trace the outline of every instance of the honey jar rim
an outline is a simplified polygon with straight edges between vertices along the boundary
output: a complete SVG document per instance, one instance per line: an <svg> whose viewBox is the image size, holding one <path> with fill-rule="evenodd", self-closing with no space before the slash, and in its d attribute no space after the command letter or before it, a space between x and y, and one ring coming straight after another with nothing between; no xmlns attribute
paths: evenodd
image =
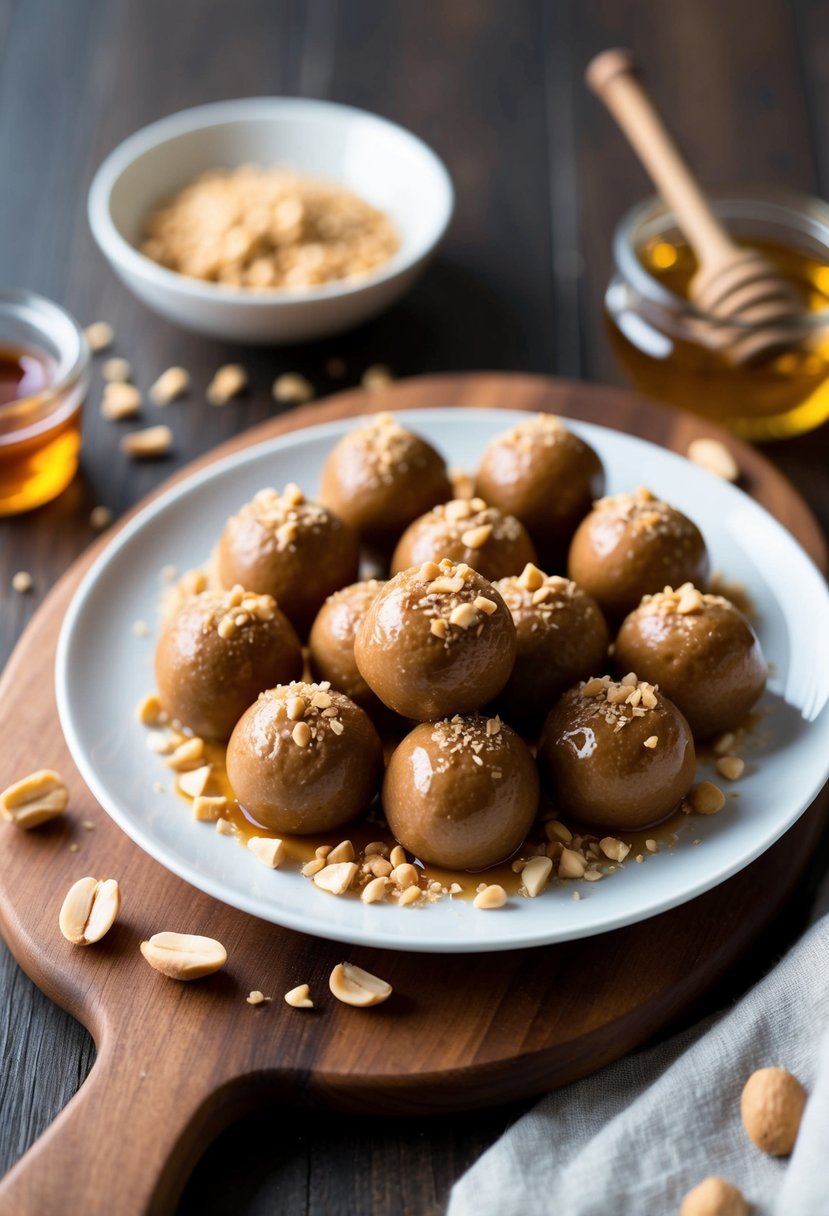
<svg viewBox="0 0 829 1216"><path fill-rule="evenodd" d="M84 332L73 316L63 307L47 297L23 288L0 288L0 349L26 350L45 355L56 363L55 378L51 383L35 392L6 403L2 408L8 418L14 412L38 403L44 408L53 401L58 401L70 390L87 376L90 364L90 351ZM31 337L23 338L9 330L6 318L16 318L19 323L28 327Z"/></svg>
<svg viewBox="0 0 829 1216"><path fill-rule="evenodd" d="M715 212L729 227L729 220L758 225L776 223L778 231L788 230L821 245L829 262L829 205L818 197L791 190L766 187L750 188L713 190L707 195ZM638 254L646 239L657 234L657 224L667 219L677 227L669 207L659 195L650 195L625 212L614 229L612 246L615 270L647 300L678 314L716 326L724 324L721 320L698 308L688 298L670 290L645 267ZM804 326L819 328L829 323L829 304L824 310L806 311L776 324L801 331ZM733 319L728 322L730 328L740 328L750 333L757 327L754 323Z"/></svg>

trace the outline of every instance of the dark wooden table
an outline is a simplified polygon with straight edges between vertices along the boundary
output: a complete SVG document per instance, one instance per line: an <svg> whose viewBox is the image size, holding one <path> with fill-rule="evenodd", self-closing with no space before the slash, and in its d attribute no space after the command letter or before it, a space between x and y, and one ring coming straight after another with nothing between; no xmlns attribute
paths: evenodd
<svg viewBox="0 0 829 1216"><path fill-rule="evenodd" d="M142 389L173 362L190 368L195 391L165 415L175 431L175 455L156 464L129 464L117 453L118 429L98 416L98 371L86 414L82 474L56 502L27 516L0 521L0 663L57 577L92 538L88 512L102 502L118 515L181 464L274 411L269 385L281 371L302 371L321 395L354 382L371 363L388 363L398 376L436 370L521 369L620 383L603 331L600 306L610 267L609 237L622 211L648 191L647 182L610 121L580 83L585 62L604 45L632 45L646 66L649 82L698 170L708 184L773 183L820 194L829 192L829 11L819 0L700 0L680 6L649 0L181 0L0 0L0 285L32 288L65 304L83 322L106 318L117 332L116 351L132 360ZM415 130L445 159L458 189L457 216L438 260L411 296L382 318L350 335L311 347L269 351L235 348L186 334L152 316L117 283L90 240L85 213L87 187L101 158L129 132L173 110L211 100L261 93L327 97L376 111ZM431 1213L441 1211L452 1182L521 1111L503 1109L458 1117L394 1122L292 1112L289 1132L275 1130L280 1112L266 1109L224 1134L202 1161L181 1201L181 1213ZM10 1166L62 1107L88 1072L94 1050L86 1032L41 996L0 945L0 1173ZM829 428L767 449L829 528ZM200 396L214 368L237 358L249 368L254 391L225 410L203 410ZM33 574L34 591L24 597L10 591L11 576L21 568ZM345 381L330 381L324 363L335 354L348 364Z"/></svg>

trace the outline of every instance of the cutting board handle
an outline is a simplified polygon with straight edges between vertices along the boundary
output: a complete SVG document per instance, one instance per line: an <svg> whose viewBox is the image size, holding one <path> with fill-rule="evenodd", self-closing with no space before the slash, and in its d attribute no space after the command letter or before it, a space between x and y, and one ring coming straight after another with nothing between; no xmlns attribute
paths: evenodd
<svg viewBox="0 0 829 1216"><path fill-rule="evenodd" d="M226 1083L200 1069L187 1066L164 1028L153 1028L155 1067L147 1064L147 1035L136 1053L128 1041L114 1041L102 1046L89 1076L64 1110L0 1183L0 1215L7 1216L65 1216L68 1212L96 1216L116 1212L121 1216L172 1216L183 1188L203 1149L226 1125L256 1104L257 1083L251 1078ZM267 1087L267 1097L273 1097L273 1084Z"/></svg>

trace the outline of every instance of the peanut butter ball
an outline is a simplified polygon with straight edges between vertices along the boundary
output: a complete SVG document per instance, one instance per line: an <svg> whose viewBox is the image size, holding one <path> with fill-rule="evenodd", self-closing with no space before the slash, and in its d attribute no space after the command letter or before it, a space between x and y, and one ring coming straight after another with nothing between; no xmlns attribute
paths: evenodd
<svg viewBox="0 0 829 1216"><path fill-rule="evenodd" d="M549 576L529 563L520 576L501 579L495 584L511 613L517 632L517 655L512 674L496 701L497 708L508 721L528 726L539 725L562 693L576 682L605 667L610 639L608 628L597 602L570 580L557 575Z"/></svg>
<svg viewBox="0 0 829 1216"><path fill-rule="evenodd" d="M295 630L270 596L253 594L238 587L226 592L204 592L187 598L164 625L155 654L156 683L161 703L170 716L199 735L216 740L227 740L240 716L261 691L278 681L290 681L302 673L302 652Z"/></svg>
<svg viewBox="0 0 829 1216"><path fill-rule="evenodd" d="M328 681L361 707L370 711L376 708L378 702L358 670L354 654L354 645L356 634L371 604L385 584L381 581L373 579L356 583L337 591L326 600L315 619L309 638L309 659L314 678Z"/></svg>
<svg viewBox="0 0 829 1216"><path fill-rule="evenodd" d="M368 716L347 697L331 689L326 682L318 684L294 682L265 691L244 713L233 731L227 749L227 773L237 800L258 823L273 831L291 835L324 832L338 827L365 811L377 791L383 768L382 744Z"/></svg>
<svg viewBox="0 0 829 1216"><path fill-rule="evenodd" d="M219 542L217 554L217 575L225 587L240 584L249 590L273 595L303 639L328 594L356 580L359 563L359 545L356 533L326 507L307 501L298 486L288 485L281 496L273 489L262 490L227 521Z"/></svg>
<svg viewBox="0 0 829 1216"><path fill-rule="evenodd" d="M383 808L395 839L422 861L452 869L481 869L508 858L526 837L536 815L540 785L535 761L521 737L497 718L455 715L450 719L418 725L397 747L388 765L382 791Z"/></svg>
<svg viewBox="0 0 829 1216"><path fill-rule="evenodd" d="M490 581L521 571L527 563L535 560L535 550L524 527L517 519L489 506L481 498L465 499L461 498L439 505L410 524L399 541L392 558L391 569L393 574L428 561L439 561L443 558L466 563Z"/></svg>
<svg viewBox="0 0 829 1216"><path fill-rule="evenodd" d="M372 602L355 639L355 659L359 670L369 687L387 707L406 717L424 721L478 709L500 693L512 670L516 651L515 627L505 603L493 585L465 564L456 564L446 559L439 564L428 562L395 575Z"/></svg>
<svg viewBox="0 0 829 1216"><path fill-rule="evenodd" d="M607 676L593 678L566 692L546 718L539 750L539 765L559 810L589 824L616 830L638 830L668 817L690 788L695 776L695 748L688 723L674 704L650 685L631 673L618 683Z"/></svg>
<svg viewBox="0 0 829 1216"><path fill-rule="evenodd" d="M565 426L557 416L543 413L490 440L484 450L476 482L476 492L503 512L516 516L527 528L545 568L558 569L563 567L568 545L577 526L590 510L593 502L603 493L605 481L603 465L594 450Z"/></svg>
<svg viewBox="0 0 829 1216"><path fill-rule="evenodd" d="M738 726L764 692L768 671L757 637L746 617L728 600L720 596L702 593L688 582L676 590L668 587L662 592L644 597L640 605L624 620L616 640L614 661L619 670L633 670L659 687L674 702L686 718L696 739L701 740Z"/></svg>
<svg viewBox="0 0 829 1216"><path fill-rule="evenodd" d="M665 585L678 586L685 582L704 584L710 570L705 541L696 525L677 509L658 499L645 487L630 494L622 494L599 500L577 529L569 551L568 568L569 577L596 599L608 619L617 621L637 606L643 595L660 591Z"/></svg>
<svg viewBox="0 0 829 1216"><path fill-rule="evenodd" d="M426 440L402 426L392 414L383 413L345 435L332 450L323 468L321 500L370 544L388 550L410 522L436 504L451 498L452 491L443 457Z"/></svg>

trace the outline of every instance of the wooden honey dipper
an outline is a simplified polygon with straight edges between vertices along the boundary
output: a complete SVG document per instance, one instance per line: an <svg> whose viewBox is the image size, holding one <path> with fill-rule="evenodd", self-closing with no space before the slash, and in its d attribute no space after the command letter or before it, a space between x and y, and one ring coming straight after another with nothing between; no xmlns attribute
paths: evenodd
<svg viewBox="0 0 829 1216"><path fill-rule="evenodd" d="M621 128L671 211L694 253L699 267L689 284L689 297L698 310L718 323L705 326L704 339L723 353L734 366L762 361L797 346L804 337L804 328L793 322L808 309L802 292L761 251L737 245L720 222L680 153L638 77L633 55L627 50L613 49L601 53L589 63L585 75L587 86L602 100Z"/></svg>

